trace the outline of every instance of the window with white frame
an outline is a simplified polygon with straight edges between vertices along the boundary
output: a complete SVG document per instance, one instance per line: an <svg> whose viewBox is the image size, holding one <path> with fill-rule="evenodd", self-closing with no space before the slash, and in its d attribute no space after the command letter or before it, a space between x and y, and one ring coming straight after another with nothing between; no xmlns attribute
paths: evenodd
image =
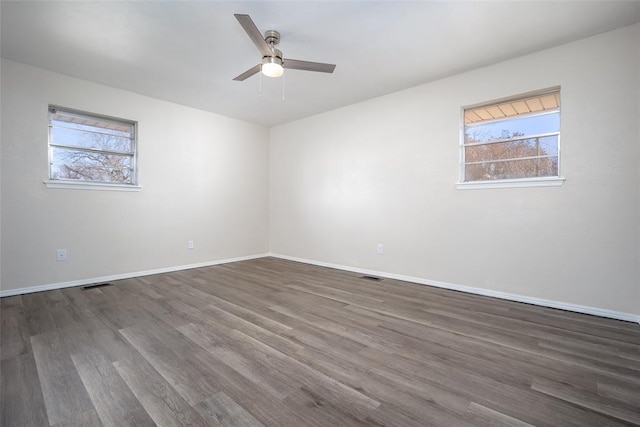
<svg viewBox="0 0 640 427"><path fill-rule="evenodd" d="M490 184L498 182L516 184L525 182L535 185L536 181L545 182L555 179L560 183L560 89L553 89L490 103L464 108L464 128L462 144L461 184Z"/></svg>
<svg viewBox="0 0 640 427"><path fill-rule="evenodd" d="M49 179L58 182L133 186L137 185L136 154L136 122L53 106L49 106Z"/></svg>

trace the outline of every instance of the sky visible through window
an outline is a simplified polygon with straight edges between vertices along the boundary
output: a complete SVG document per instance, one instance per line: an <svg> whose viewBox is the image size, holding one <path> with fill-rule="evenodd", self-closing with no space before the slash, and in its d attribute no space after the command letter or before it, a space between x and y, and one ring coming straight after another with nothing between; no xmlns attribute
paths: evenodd
<svg viewBox="0 0 640 427"><path fill-rule="evenodd" d="M516 118L507 118L469 124L465 125L465 142L485 142L500 139L511 138L515 136L534 135L560 131L560 119L558 111L549 112Z"/></svg>
<svg viewBox="0 0 640 427"><path fill-rule="evenodd" d="M465 125L464 141L465 157L464 181L479 181L559 176L559 146L560 114L558 109L547 111L476 122Z"/></svg>
<svg viewBox="0 0 640 427"><path fill-rule="evenodd" d="M134 151L135 147L133 139L135 132L133 123L121 122L87 114L71 113L52 109L50 113L50 137L51 157L50 178L84 181L133 184L135 177Z"/></svg>

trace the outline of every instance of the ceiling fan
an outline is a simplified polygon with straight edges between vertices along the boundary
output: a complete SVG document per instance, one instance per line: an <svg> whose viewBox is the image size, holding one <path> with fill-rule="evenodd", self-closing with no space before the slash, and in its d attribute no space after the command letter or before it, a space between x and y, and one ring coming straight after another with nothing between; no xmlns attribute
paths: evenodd
<svg viewBox="0 0 640 427"><path fill-rule="evenodd" d="M262 62L234 78L233 80L242 81L255 74L261 71L265 75L271 77L281 77L285 68L319 72L332 73L337 65L330 64L306 61L284 58L282 52L274 47L280 42L280 35L278 31L270 30L265 32L264 38L249 15L245 14L234 14L237 20L254 43L262 55Z"/></svg>

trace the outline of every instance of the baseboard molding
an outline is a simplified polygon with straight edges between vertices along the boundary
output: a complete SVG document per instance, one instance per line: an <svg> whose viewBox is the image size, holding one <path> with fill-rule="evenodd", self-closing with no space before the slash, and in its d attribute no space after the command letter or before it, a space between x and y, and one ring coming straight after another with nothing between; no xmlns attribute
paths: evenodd
<svg viewBox="0 0 640 427"><path fill-rule="evenodd" d="M31 293L58 289L119 280L151 275L191 269L211 266L266 257L270 254L264 253L253 255L210 261L200 263L176 266L164 268L113 275L90 278L72 281L48 284L8 290L0 290L0 297L6 297Z"/></svg>
<svg viewBox="0 0 640 427"><path fill-rule="evenodd" d="M393 279L458 291L536 305L546 307L610 318L638 323L640 323L640 315L587 306L578 305L574 304L543 299L473 287L426 279L378 271L347 266L289 256L275 253L267 254L272 257L298 262L353 272L361 274L381 277Z"/></svg>
<svg viewBox="0 0 640 427"><path fill-rule="evenodd" d="M298 262L368 275L376 276L447 289L541 306L633 322L640 323L640 315L637 315L589 306L585 306L543 299L467 286L403 275L324 262L302 258L294 257L276 253L265 253L252 255L163 268L106 276L96 277L72 281L40 285L29 287L7 290L0 290L0 297L4 297L92 284L178 271L211 266L266 257L268 256Z"/></svg>

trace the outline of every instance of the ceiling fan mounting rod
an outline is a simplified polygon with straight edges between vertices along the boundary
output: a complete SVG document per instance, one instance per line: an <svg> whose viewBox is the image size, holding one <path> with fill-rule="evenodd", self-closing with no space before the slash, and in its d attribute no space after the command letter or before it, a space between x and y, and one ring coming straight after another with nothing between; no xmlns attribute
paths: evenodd
<svg viewBox="0 0 640 427"><path fill-rule="evenodd" d="M277 31L273 30L269 30L265 32L265 36L264 38L267 44L273 49L275 45L279 44L280 40L280 33Z"/></svg>

